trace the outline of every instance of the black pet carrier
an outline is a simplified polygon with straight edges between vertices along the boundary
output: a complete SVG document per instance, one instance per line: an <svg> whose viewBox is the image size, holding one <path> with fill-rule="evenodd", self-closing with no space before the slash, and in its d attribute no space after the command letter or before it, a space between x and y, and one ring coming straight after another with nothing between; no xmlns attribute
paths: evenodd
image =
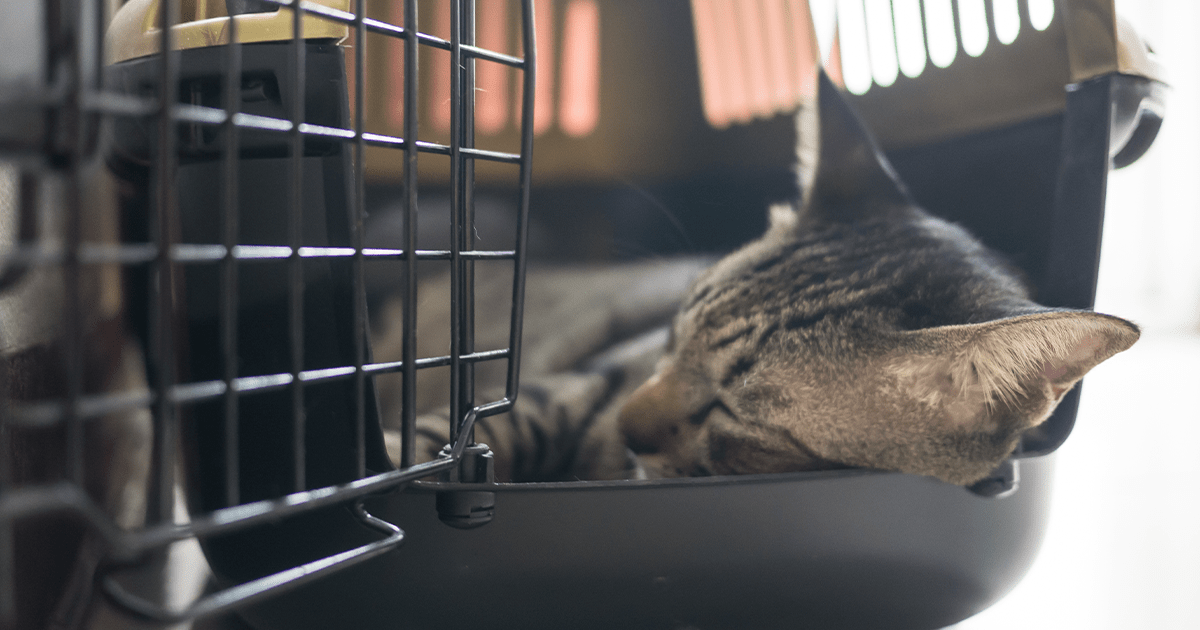
<svg viewBox="0 0 1200 630"><path fill-rule="evenodd" d="M762 229L765 203L792 193L797 69L817 57L811 13L805 0L628 0L47 0L11 7L0 31L0 454L0 627L85 627L101 616L157 622L219 619L228 613L261 628L508 627L555 628L940 628L963 620L997 601L1017 583L1037 553L1047 516L1055 450L1071 432L1079 388L994 476L967 489L926 478L861 470L624 482L492 483L487 446L474 444L473 421L509 409L517 394L530 200L548 226L587 225L547 255L590 257L635 242L638 253L671 254L685 245L664 235L665 220L690 235L690 248L719 252ZM827 66L844 85L917 199L931 211L964 224L1023 268L1043 304L1087 308L1093 300L1107 171L1134 161L1149 147L1161 121L1163 83L1147 49L1104 0L897 0L890 3L842 3ZM377 378L395 374L412 394L418 370L448 367L452 442L439 460L415 463L413 394L404 396L398 466L386 453L375 392ZM420 268L450 270L449 349L438 356L418 356L413 315ZM475 347L475 274L480 265L500 265L512 283L506 347ZM163 601L161 572L174 542L199 539L214 578L206 595L182 607ZM403 358L376 362L369 342L368 287L374 281L405 297ZM373 190L399 204L398 238L368 246L366 207ZM507 244L482 250L475 237L486 199L504 199ZM445 245L425 245L416 221L433 200L447 207ZM475 366L504 364L504 395L491 400L476 396Z"/></svg>

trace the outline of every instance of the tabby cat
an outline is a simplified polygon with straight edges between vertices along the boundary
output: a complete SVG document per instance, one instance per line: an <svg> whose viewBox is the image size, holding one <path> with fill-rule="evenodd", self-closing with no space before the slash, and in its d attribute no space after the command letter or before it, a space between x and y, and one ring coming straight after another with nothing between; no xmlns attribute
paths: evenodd
<svg viewBox="0 0 1200 630"><path fill-rule="evenodd" d="M1034 303L1015 272L965 231L918 208L847 103L822 73L816 105L799 113L801 199L771 208L768 232L700 273L706 261L686 260L605 270L530 270L522 393L512 413L479 421L478 438L496 451L498 478L514 480L691 476L787 472L854 466L927 475L955 484L970 484L984 477L1013 452L1022 433L1046 420L1063 396L1093 367L1136 342L1140 330L1127 320L1091 312L1049 308ZM431 458L446 441L445 414L429 413L419 420L422 453ZM376 348L386 354L398 350L398 325L379 329ZM418 321L443 323L436 290L422 305ZM383 386L385 416L395 419L399 388ZM389 450L394 452L399 439L389 432ZM666 332L659 328L675 310Z"/></svg>

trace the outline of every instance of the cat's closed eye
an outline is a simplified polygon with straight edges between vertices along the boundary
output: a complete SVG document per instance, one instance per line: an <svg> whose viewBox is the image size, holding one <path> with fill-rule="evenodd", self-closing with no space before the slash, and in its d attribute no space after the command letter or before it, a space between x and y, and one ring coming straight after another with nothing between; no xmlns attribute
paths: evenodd
<svg viewBox="0 0 1200 630"><path fill-rule="evenodd" d="M629 398L619 420L626 443L664 475L767 473L851 465L929 475L964 485L983 477L1014 450L1022 433L1044 421L1065 394L1089 369L1137 341L1138 327L1119 318L1044 307L1032 301L1022 278L964 230L919 209L836 88L822 74L817 107L800 113L801 131L819 129L818 152L801 155L802 199L773 207L767 234L716 263L693 287L672 327L672 338L656 374Z"/></svg>
<svg viewBox="0 0 1200 630"><path fill-rule="evenodd" d="M529 276L521 393L512 412L479 420L477 438L495 450L497 478L518 481L629 478L642 470L651 477L777 473L853 466L926 475L957 484L974 484L1012 454L1025 432L1045 421L1065 394L1093 367L1136 342L1139 328L1126 320L1084 311L1049 308L1033 301L1022 277L965 230L918 208L836 88L822 75L818 103L798 114L801 133L818 133L817 151L801 152L801 197L771 207L768 232L719 260L685 259L601 269L543 269ZM419 449L433 458L447 441L447 419L431 410L418 424ZM449 315L424 301L418 321L441 322ZM397 408L400 391L385 389L384 405ZM480 364L477 379L490 367Z"/></svg>
<svg viewBox="0 0 1200 630"><path fill-rule="evenodd" d="M716 398L700 410L689 417L689 422L694 425L702 425L708 423L712 418L713 421L730 420L734 418L734 414L724 402L720 398Z"/></svg>

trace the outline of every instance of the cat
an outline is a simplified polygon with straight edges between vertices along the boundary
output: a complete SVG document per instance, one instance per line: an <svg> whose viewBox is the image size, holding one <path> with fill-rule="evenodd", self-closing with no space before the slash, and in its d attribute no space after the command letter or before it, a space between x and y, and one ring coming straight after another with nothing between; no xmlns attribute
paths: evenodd
<svg viewBox="0 0 1200 630"><path fill-rule="evenodd" d="M601 288L589 310L550 313L572 322L594 320L595 330L547 342L545 335L561 329L537 319L543 273L531 270L526 338L533 340L520 397L512 413L478 422L478 439L493 446L498 478L513 480L730 475L860 467L928 476L964 486L982 479L1013 453L1023 432L1044 422L1064 396L1092 367L1133 345L1141 332L1131 321L1092 312L1045 307L1033 302L1018 273L964 230L919 208L848 103L822 72L815 102L797 113L800 198L771 208L767 233L701 271L704 261L679 261L655 306L643 315L644 335L613 331L611 312L602 305L615 292ZM445 416L433 413L418 421L424 456L433 458L446 440ZM588 292L595 271L577 270L560 279L558 294ZM662 302L677 300L677 309L664 333L649 326L662 319ZM558 343L561 360L547 362L538 346ZM654 279L643 266L610 272ZM389 452L397 451L398 437L388 432ZM670 290L694 275L684 292ZM394 404L383 403L386 416L395 417ZM599 342L625 339L605 349Z"/></svg>
<svg viewBox="0 0 1200 630"><path fill-rule="evenodd" d="M714 260L699 257L614 265L532 265L528 266L519 396L511 413L478 419L475 438L492 448L498 481L551 481L585 479L622 479L638 475L637 463L622 441L617 428L617 414L624 399L652 374L666 337L666 328L690 284ZM511 265L476 264L476 349L489 350L507 345L512 275ZM417 460L435 459L448 438L449 367L417 371ZM421 282L417 308L418 356L435 356L449 348L449 277L447 273ZM399 360L402 346L401 302L393 297L372 315L372 350L376 361ZM400 462L399 418L403 395L398 374L376 377L386 447L393 462ZM476 363L477 403L503 398L506 361Z"/></svg>

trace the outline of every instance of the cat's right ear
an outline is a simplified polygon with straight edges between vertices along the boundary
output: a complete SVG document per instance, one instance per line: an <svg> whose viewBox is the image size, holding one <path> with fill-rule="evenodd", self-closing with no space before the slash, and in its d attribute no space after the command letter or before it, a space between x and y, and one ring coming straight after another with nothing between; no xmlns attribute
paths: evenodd
<svg viewBox="0 0 1200 630"><path fill-rule="evenodd" d="M889 371L903 382L903 390L940 410L942 417L955 427L983 431L994 424L996 413L1010 413L1026 422L1017 429L1024 430L1042 421L1067 392L1093 367L1133 345L1141 333L1137 326L1120 318L1084 311L1052 311L975 324L931 328L909 333L912 350L890 366Z"/></svg>
<svg viewBox="0 0 1200 630"><path fill-rule="evenodd" d="M797 116L797 143L799 180L802 196L800 215L803 220L828 220L851 221L861 219L867 214L898 205L910 206L911 200L903 184L861 120L840 91L824 71L818 71L816 104L802 104Z"/></svg>

